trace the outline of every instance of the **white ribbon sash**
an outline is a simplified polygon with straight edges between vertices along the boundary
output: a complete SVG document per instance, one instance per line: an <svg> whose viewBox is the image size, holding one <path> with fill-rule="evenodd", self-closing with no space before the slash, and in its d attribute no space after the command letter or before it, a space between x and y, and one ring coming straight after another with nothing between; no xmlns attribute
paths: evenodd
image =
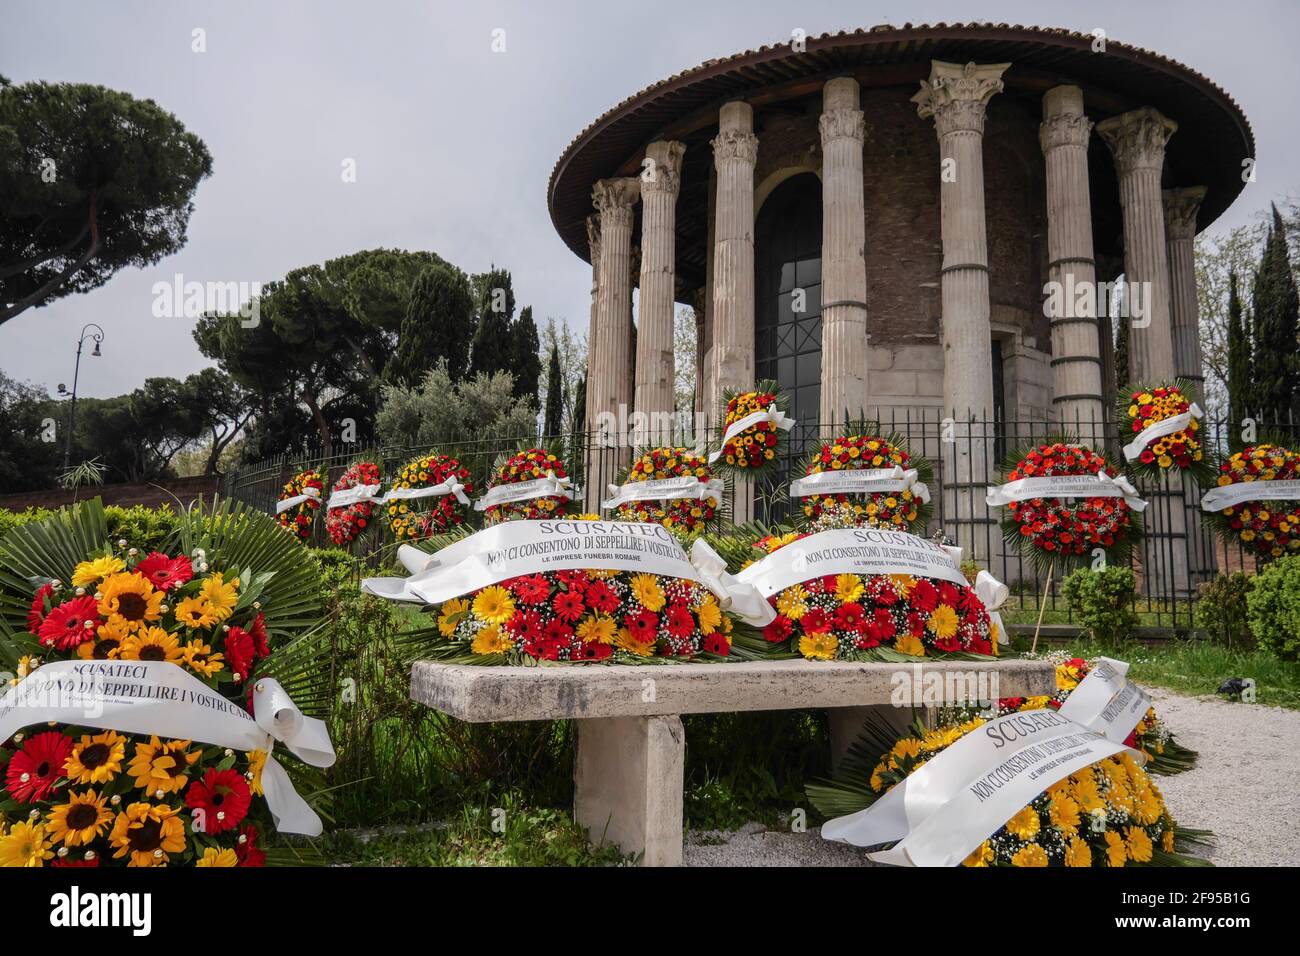
<svg viewBox="0 0 1300 956"><path fill-rule="evenodd" d="M892 468L850 470L852 469L823 471L797 479L790 485L790 496L797 497L842 494L867 494L875 492L899 492L910 491L924 503L930 502L930 494L927 486L921 482L916 469L905 469L896 465Z"/></svg>
<svg viewBox="0 0 1300 956"><path fill-rule="evenodd" d="M1009 644L1009 637L998 609L1005 603L1009 596L1009 587L985 570L979 570L974 587L977 596L985 606L989 614L991 623L997 630L999 644Z"/></svg>
<svg viewBox="0 0 1300 956"><path fill-rule="evenodd" d="M319 489L312 487L307 487L303 494L294 496L278 501L276 507L276 513L279 514L289 510L309 500L315 500L319 502L321 495Z"/></svg>
<svg viewBox="0 0 1300 956"><path fill-rule="evenodd" d="M336 759L325 722L303 715L277 681L265 677L255 683L253 716L173 663L158 661L60 661L44 664L0 697L0 739L7 739L20 728L51 722L173 739L185 739L234 750L268 752L260 781L278 831L316 836L322 832L321 820L295 790L287 774L270 752L277 740L306 763L318 767L330 767Z"/></svg>
<svg viewBox="0 0 1300 956"><path fill-rule="evenodd" d="M754 412L732 423L725 431L720 447L709 455L708 461L714 464L723 454L723 450L728 442L738 435L761 422L769 422L779 429L788 431L794 426L795 420L786 416L773 404L766 409Z"/></svg>
<svg viewBox="0 0 1300 956"><path fill-rule="evenodd" d="M1285 480L1253 480L1212 488L1202 497L1201 506L1204 511L1215 512L1249 501L1300 501L1300 480L1294 479Z"/></svg>
<svg viewBox="0 0 1300 956"><path fill-rule="evenodd" d="M489 489L486 494L474 503L475 510L481 511L496 505L553 496L574 497L571 479L567 477L558 478L550 471L543 477L522 482L497 485Z"/></svg>
<svg viewBox="0 0 1300 956"><path fill-rule="evenodd" d="M399 487L391 489L386 495L375 500L382 501L407 500L443 496L449 494L454 495L461 504L467 506L471 503L465 492L465 486L453 477L430 487L408 488Z"/></svg>
<svg viewBox="0 0 1300 956"><path fill-rule="evenodd" d="M945 749L864 810L828 821L822 829L823 838L869 847L899 841L892 849L869 854L874 861L911 866L951 866L960 863L972 850L1048 787L1077 770L1127 749L1139 763L1146 757L1122 744L1150 705L1147 696L1125 679L1127 664L1103 658L1058 711L1043 709L1018 712L995 718Z"/></svg>
<svg viewBox="0 0 1300 956"><path fill-rule="evenodd" d="M737 580L754 585L766 598L812 578L848 573L863 575L905 574L938 579L961 585L968 584L956 558L943 547L906 532L866 528L823 531L788 544L738 573Z"/></svg>
<svg viewBox="0 0 1300 956"><path fill-rule="evenodd" d="M690 499L719 498L725 488L722 479L713 478L702 482L697 476L684 475L671 478L632 482L621 485L608 485L611 498L600 503L603 509L613 509L625 503L633 501Z"/></svg>
<svg viewBox="0 0 1300 956"><path fill-rule="evenodd" d="M1192 403L1188 412L1179 414L1152 424L1138 433L1134 439L1122 448L1127 461L1137 460L1146 448L1161 438L1186 429L1194 419L1201 419L1204 413L1196 403Z"/></svg>
<svg viewBox="0 0 1300 956"><path fill-rule="evenodd" d="M369 501L381 502L385 499L378 493L380 489L380 484L363 484L333 491L326 504L326 510L330 511Z"/></svg>
<svg viewBox="0 0 1300 956"><path fill-rule="evenodd" d="M512 521L491 526L431 554L409 546L399 547L398 558L412 575L405 578L363 578L362 591L391 600L436 604L523 575L573 569L591 569L649 573L699 582L717 596L720 605L758 626L764 626L776 616L764 599L751 587L724 572L725 562L705 543L696 541L690 559L667 529L652 523L564 520Z"/></svg>
<svg viewBox="0 0 1300 956"><path fill-rule="evenodd" d="M1149 504L1139 497L1137 489L1122 475L1111 477L1103 470L1094 475L1062 476L1036 476L1014 480L999 486L991 486L987 488L986 504L991 507L1027 500L1049 498L1074 498L1121 497L1132 510L1141 513Z"/></svg>

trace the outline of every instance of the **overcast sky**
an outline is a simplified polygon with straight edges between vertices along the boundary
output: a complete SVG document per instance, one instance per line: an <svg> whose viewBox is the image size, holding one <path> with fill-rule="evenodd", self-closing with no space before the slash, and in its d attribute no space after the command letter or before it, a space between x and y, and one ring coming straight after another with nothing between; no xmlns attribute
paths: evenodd
<svg viewBox="0 0 1300 956"><path fill-rule="evenodd" d="M374 247L429 248L471 273L495 263L511 269L519 305L532 304L540 325L551 316L586 330L590 271L555 235L546 210L545 187L554 162L576 133L609 107L656 80L711 59L787 38L795 27L813 34L890 22L988 21L1105 30L1110 38L1160 51L1211 77L1237 100L1252 123L1258 146L1258 176L1214 228L1244 223L1272 198L1300 192L1300 125L1294 116L1300 70L1292 44L1300 33L1300 5L1291 0L1070 2L803 0L644 0L469 2L223 0L219 3L166 0L4 0L0 20L0 71L16 83L32 80L92 82L156 100L205 141L214 158L214 174L198 188L186 247L147 270L123 270L103 287L24 314L0 327L0 365L9 375L49 386L71 381L76 337L84 322L98 322L105 330L104 357L83 362L79 394L104 397L129 391L151 375L184 376L208 364L192 343L192 319L154 319L152 287L159 280L266 281L337 255ZM491 52L495 29L505 29L506 52ZM195 28L205 30L206 52L191 51ZM343 162L355 159L356 182L342 182Z"/></svg>

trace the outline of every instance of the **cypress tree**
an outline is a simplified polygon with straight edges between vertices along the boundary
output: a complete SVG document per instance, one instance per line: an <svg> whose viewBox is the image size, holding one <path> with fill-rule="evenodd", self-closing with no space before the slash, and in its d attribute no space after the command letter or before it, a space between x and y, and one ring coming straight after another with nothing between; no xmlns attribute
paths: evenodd
<svg viewBox="0 0 1300 956"><path fill-rule="evenodd" d="M1252 310L1255 333L1253 372L1259 408L1266 424L1284 424L1288 419L1296 397L1297 375L1297 335L1300 330L1300 302L1289 259L1284 225L1277 209L1273 206L1273 219L1252 288Z"/></svg>
<svg viewBox="0 0 1300 956"><path fill-rule="evenodd" d="M554 436L560 434L563 426L562 422L564 398L558 347L553 343L550 350L548 367L544 425L544 436Z"/></svg>
<svg viewBox="0 0 1300 956"><path fill-rule="evenodd" d="M1229 436L1235 451L1240 449L1240 429L1242 421L1249 416L1253 394L1252 358L1248 324L1243 314L1235 270L1229 272L1228 326L1228 384L1230 425Z"/></svg>
<svg viewBox="0 0 1300 956"><path fill-rule="evenodd" d="M467 368L474 329L474 302L469 280L458 268L445 264L433 264L423 269L412 284L405 315L401 325L397 350L386 369L389 379L404 386L416 386L441 357L447 360L448 371L454 381L461 378Z"/></svg>
<svg viewBox="0 0 1300 956"><path fill-rule="evenodd" d="M508 369L514 377L513 394L519 398L529 398L533 406L537 407L538 389L541 370L539 337L530 305L522 309L518 319L511 324L509 334L509 346L510 350Z"/></svg>
<svg viewBox="0 0 1300 956"><path fill-rule="evenodd" d="M513 353L510 337L512 321L515 309L515 300L509 270L492 268L486 273L475 275L472 281L475 297L476 324L470 358L470 378L482 373L489 375L502 371L511 371L511 358Z"/></svg>

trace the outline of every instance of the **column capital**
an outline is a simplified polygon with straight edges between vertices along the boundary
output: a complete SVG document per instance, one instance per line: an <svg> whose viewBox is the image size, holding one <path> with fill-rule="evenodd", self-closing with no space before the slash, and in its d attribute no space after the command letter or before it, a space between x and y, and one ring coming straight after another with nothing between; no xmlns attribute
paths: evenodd
<svg viewBox="0 0 1300 956"><path fill-rule="evenodd" d="M730 160L739 160L751 166L755 164L757 158L758 138L750 131L732 128L720 130L719 134L710 142L714 152L715 164L720 170L723 163Z"/></svg>
<svg viewBox="0 0 1300 956"><path fill-rule="evenodd" d="M956 131L973 131L982 134L986 107L989 100L1003 89L1002 75L1011 63L979 64L970 61L965 65L932 60L930 79L921 81L921 89L910 99L918 105L918 113L922 120L933 116L939 136Z"/></svg>
<svg viewBox="0 0 1300 956"><path fill-rule="evenodd" d="M1151 107L1144 107L1101 121L1095 128L1112 153L1118 170L1121 174L1135 169L1162 169L1166 144L1169 138L1178 129L1178 124Z"/></svg>
<svg viewBox="0 0 1300 956"><path fill-rule="evenodd" d="M1054 148L1070 146L1086 148L1088 144L1094 124L1087 116L1081 113L1059 113L1045 117L1040 125L1040 146L1045 154Z"/></svg>
<svg viewBox="0 0 1300 956"><path fill-rule="evenodd" d="M675 196L679 190L682 159L686 148L683 143L675 141L657 141L647 146L641 177L641 193L669 193Z"/></svg>
<svg viewBox="0 0 1300 956"><path fill-rule="evenodd" d="M602 227L606 222L631 226L633 218L633 207L639 197L640 189L640 180L636 177L626 177L600 180L595 183L592 192L592 200L602 219Z"/></svg>
<svg viewBox="0 0 1300 956"><path fill-rule="evenodd" d="M1195 237L1198 211L1208 189L1203 186L1190 187L1164 190L1162 195L1166 227L1166 240L1185 239L1189 240Z"/></svg>
<svg viewBox="0 0 1300 956"><path fill-rule="evenodd" d="M820 136L823 146L840 139L849 139L861 144L864 140L864 114L862 110L854 109L834 109L821 112L819 119Z"/></svg>

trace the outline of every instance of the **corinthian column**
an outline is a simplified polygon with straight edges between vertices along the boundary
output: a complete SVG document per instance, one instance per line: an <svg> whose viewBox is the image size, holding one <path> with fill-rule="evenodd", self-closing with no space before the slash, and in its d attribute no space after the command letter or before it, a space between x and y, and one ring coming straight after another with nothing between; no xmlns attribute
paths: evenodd
<svg viewBox="0 0 1300 956"><path fill-rule="evenodd" d="M594 428L595 407L593 403L594 391L592 387L596 374L596 357L600 354L597 345L597 305L599 282L600 258L600 218L597 213L586 217L586 222L592 268L589 319L587 374L586 400L584 410L584 429L589 430Z"/></svg>
<svg viewBox="0 0 1300 956"><path fill-rule="evenodd" d="M590 353L588 391L590 408L593 418L588 427L597 431L596 441L602 445L588 473L588 503L597 502L608 484L614 480L618 466L625 455L619 449L626 441L621 433L630 398L627 364L631 338L631 243L633 224L633 207L639 195L639 179L630 177L597 181L593 189L593 202L599 214L600 249L595 312L595 341Z"/></svg>
<svg viewBox="0 0 1300 956"><path fill-rule="evenodd" d="M1199 330L1199 317L1193 249L1198 211L1207 191L1205 186L1164 190L1163 197L1166 231L1166 246L1170 278L1171 327L1175 375L1192 379L1199 386L1203 385L1204 377Z"/></svg>
<svg viewBox="0 0 1300 956"><path fill-rule="evenodd" d="M984 503L991 454L993 394L990 313L982 142L987 101L1003 89L1002 74L1011 64L965 65L933 61L930 79L913 98L921 118L935 118L941 162L941 228L943 255L941 278L942 337L944 350L944 411L954 419L944 438L946 524L950 523L960 542L978 557L987 557L991 535L984 526L994 523Z"/></svg>
<svg viewBox="0 0 1300 956"><path fill-rule="evenodd" d="M1104 407L1087 153L1092 124L1083 111L1083 93L1077 86L1057 86L1044 95L1040 140L1045 162L1049 268L1046 307L1051 326L1054 407L1062 425L1088 442L1101 438Z"/></svg>
<svg viewBox="0 0 1300 956"><path fill-rule="evenodd" d="M679 188L681 163L685 148L680 142L662 141L650 144L646 151L647 166L641 178L642 215L640 289L635 365L635 408L638 415L644 414L649 426L648 443L654 445L671 442L675 382L673 329L675 297L675 209Z"/></svg>
<svg viewBox="0 0 1300 956"><path fill-rule="evenodd" d="M1170 310L1169 277L1161 183L1166 142L1177 128L1177 124L1148 106L1110 118L1098 124L1096 130L1111 150L1117 168L1123 216L1126 290L1125 294L1126 314L1129 320L1130 376L1134 383L1167 380L1173 377L1174 365Z"/></svg>
<svg viewBox="0 0 1300 956"><path fill-rule="evenodd" d="M843 417L863 414L868 400L867 378L868 350L866 318L865 227L863 165L864 117L859 107L859 84L852 78L839 78L828 81L823 88L823 109L819 122L823 155L822 326L820 421L826 429Z"/></svg>

